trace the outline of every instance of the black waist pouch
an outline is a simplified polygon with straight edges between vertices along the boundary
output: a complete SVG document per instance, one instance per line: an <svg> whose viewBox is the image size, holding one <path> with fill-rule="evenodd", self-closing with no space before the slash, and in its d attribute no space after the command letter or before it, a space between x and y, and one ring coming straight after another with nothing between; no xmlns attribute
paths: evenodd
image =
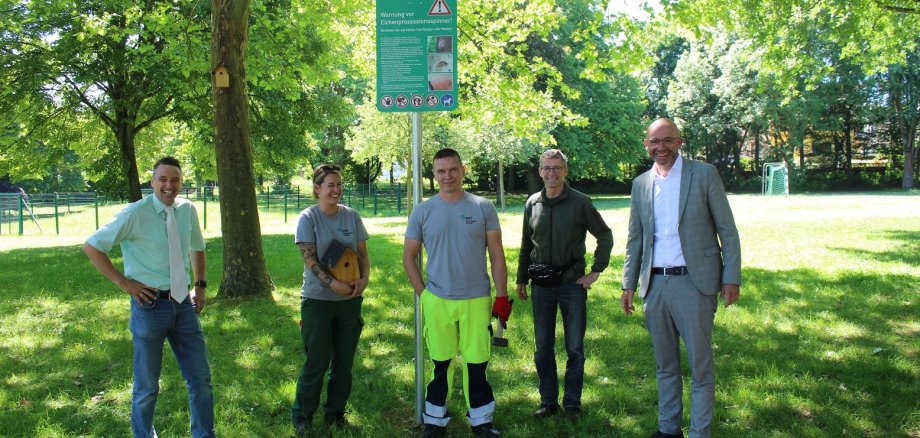
<svg viewBox="0 0 920 438"><path fill-rule="evenodd" d="M531 284L542 287L557 287L561 285L563 276L564 268L547 264L533 263L528 266L528 276L531 280Z"/></svg>

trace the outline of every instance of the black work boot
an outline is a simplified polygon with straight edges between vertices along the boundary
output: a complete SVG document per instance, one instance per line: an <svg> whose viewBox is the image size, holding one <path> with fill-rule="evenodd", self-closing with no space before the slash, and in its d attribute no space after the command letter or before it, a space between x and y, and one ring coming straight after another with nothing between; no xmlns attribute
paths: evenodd
<svg viewBox="0 0 920 438"><path fill-rule="evenodd" d="M550 417L556 415L559 411L560 407L558 405L542 403L539 407L533 414L535 417L542 418Z"/></svg>
<svg viewBox="0 0 920 438"><path fill-rule="evenodd" d="M434 425L435 424L424 424L421 429L419 433L419 438L431 438L442 437L446 436L446 427Z"/></svg>
<svg viewBox="0 0 920 438"><path fill-rule="evenodd" d="M501 436L500 431L495 428L491 422L487 422L476 426L471 426L471 429L474 436L480 437L497 438Z"/></svg>

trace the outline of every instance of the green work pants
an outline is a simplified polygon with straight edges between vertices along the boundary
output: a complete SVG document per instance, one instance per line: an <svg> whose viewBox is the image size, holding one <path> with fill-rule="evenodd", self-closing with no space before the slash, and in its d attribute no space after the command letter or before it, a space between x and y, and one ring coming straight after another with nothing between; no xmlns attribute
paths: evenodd
<svg viewBox="0 0 920 438"><path fill-rule="evenodd" d="M331 301L303 298L301 305L301 316L302 320L301 335L306 356L297 384L295 398L292 408L292 418L294 425L310 424L314 413L318 407L325 373L330 367L325 408L325 414L335 415L344 413L346 404L352 388L352 368L359 339L364 324L361 314L362 296L342 301Z"/></svg>

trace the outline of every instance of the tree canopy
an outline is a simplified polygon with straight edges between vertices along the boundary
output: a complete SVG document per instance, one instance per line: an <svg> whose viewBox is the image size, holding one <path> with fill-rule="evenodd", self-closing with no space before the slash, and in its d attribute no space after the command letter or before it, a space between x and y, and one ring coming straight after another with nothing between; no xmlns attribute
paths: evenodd
<svg viewBox="0 0 920 438"><path fill-rule="evenodd" d="M425 115L426 156L438 147L453 146L476 165L475 177L492 180L501 161L513 179L532 172L540 150L558 146L572 159L572 178L628 180L645 158L641 145L645 122L662 115L680 119L688 139L687 153L719 164L727 180L743 186L764 159L783 160L804 172L820 168L842 173L851 182L859 172L854 160L882 159L905 187L913 186L917 163L916 133L918 108L916 62L920 37L920 11L912 0L821 0L805 3L788 0L745 1L671 0L645 18L606 14L606 2L594 0L537 0L521 4L504 0L469 0L458 4L459 109L450 113ZM197 182L218 179L211 114L209 41L211 4L191 0L130 2L107 0L85 2L0 0L0 108L7 116L0 124L0 177L38 181L65 170L57 164L66 161L82 170L85 181L94 189L132 199L139 197L148 162L165 152L180 156ZM352 166L355 181L374 181L384 168L405 166L411 135L406 115L380 115L370 103L374 77L373 4L343 0L291 0L282 2L259 0L250 3L247 78L254 178L284 184L321 160Z"/></svg>

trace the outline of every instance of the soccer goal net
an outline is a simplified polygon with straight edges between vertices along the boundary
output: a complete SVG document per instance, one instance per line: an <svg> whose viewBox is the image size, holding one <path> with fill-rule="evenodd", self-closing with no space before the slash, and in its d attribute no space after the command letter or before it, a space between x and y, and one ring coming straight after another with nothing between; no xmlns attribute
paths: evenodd
<svg viewBox="0 0 920 438"><path fill-rule="evenodd" d="M788 170L784 162L777 162L775 163L766 163L763 166L762 195L789 195Z"/></svg>

